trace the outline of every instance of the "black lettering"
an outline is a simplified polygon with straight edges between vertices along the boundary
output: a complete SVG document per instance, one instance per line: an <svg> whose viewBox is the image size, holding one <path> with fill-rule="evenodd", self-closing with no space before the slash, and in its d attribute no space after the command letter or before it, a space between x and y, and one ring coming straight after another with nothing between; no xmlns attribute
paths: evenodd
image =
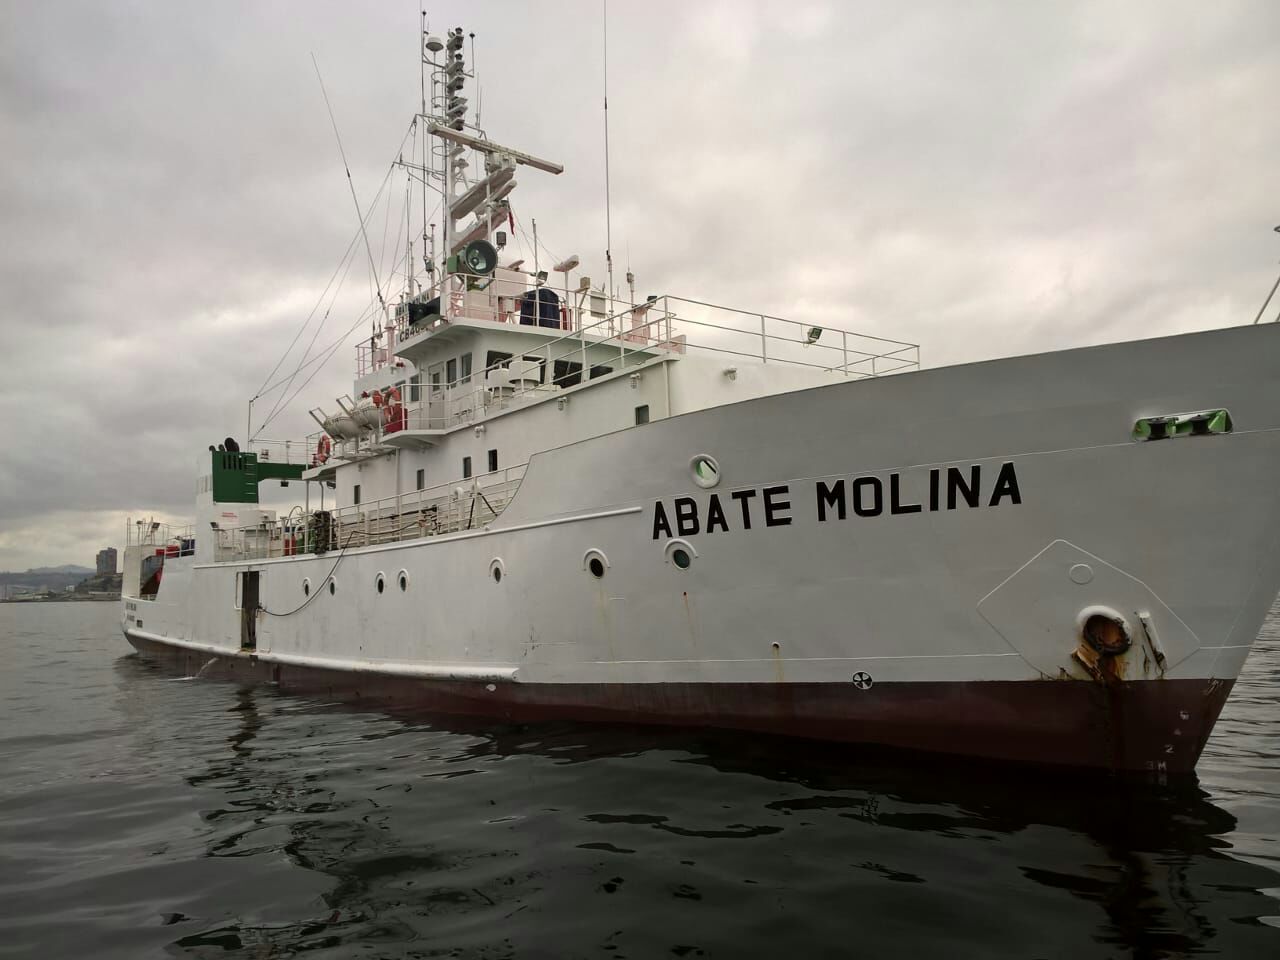
<svg viewBox="0 0 1280 960"><path fill-rule="evenodd" d="M854 512L859 516L864 517L879 516L882 511L882 500L883 496L881 481L876 477L862 477L854 480L852 484L853 504ZM872 506L864 506L862 492L864 487L872 491Z"/></svg>
<svg viewBox="0 0 1280 960"><path fill-rule="evenodd" d="M827 507L835 506L838 519L845 520L847 515L844 479L836 480L832 487L828 487L824 481L818 480L816 486L818 520L821 522L827 520Z"/></svg>
<svg viewBox="0 0 1280 960"><path fill-rule="evenodd" d="M890 498L891 514L897 515L921 512L922 508L920 504L901 503L900 486L900 475L894 472L890 477Z"/></svg>
<svg viewBox="0 0 1280 960"><path fill-rule="evenodd" d="M741 506L743 523L743 528L747 530L751 529L751 522L749 505L747 501L756 496L756 491L752 490L743 490L730 493L732 498L739 501Z"/></svg>
<svg viewBox="0 0 1280 960"><path fill-rule="evenodd" d="M658 540L661 534L665 533L665 536L669 538L673 536L672 529L662 502L658 500L655 504L655 508L653 532L653 539Z"/></svg>
<svg viewBox="0 0 1280 960"><path fill-rule="evenodd" d="M939 487L940 471L932 468L929 472L929 511L937 511L939 508Z"/></svg>
<svg viewBox="0 0 1280 960"><path fill-rule="evenodd" d="M980 481L980 465L973 465L970 469L970 483L966 485L963 475L959 469L954 467L949 467L947 475L947 510L954 510L957 506L957 491L962 496L969 507L979 507Z"/></svg>
<svg viewBox="0 0 1280 960"><path fill-rule="evenodd" d="M1013 504L1021 504L1021 498L1013 462L1005 462L1001 467L990 502L989 506L997 506L1003 497L1008 496Z"/></svg>
<svg viewBox="0 0 1280 960"><path fill-rule="evenodd" d="M676 519L677 530L680 536L690 536L698 534L699 526L697 504L694 499L687 497L675 498L674 504Z"/></svg>
<svg viewBox="0 0 1280 960"><path fill-rule="evenodd" d="M723 530L727 532L728 528L722 506L717 494L712 493L710 497L706 527L705 533L709 533L714 532L717 525Z"/></svg>
<svg viewBox="0 0 1280 960"><path fill-rule="evenodd" d="M790 491L787 485L764 488L763 495L765 514L765 521L767 526L791 525L791 518L787 516L775 516L775 511L785 511L790 509L790 501L774 502L773 496L786 494Z"/></svg>

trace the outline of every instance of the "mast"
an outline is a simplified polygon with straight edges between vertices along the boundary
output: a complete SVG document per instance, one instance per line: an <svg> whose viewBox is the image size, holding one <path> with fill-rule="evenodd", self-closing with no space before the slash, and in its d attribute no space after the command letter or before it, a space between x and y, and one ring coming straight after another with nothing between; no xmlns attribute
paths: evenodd
<svg viewBox="0 0 1280 960"><path fill-rule="evenodd" d="M429 177L427 165L428 137L425 130L420 127L419 131L421 144L422 206L422 229L424 269L427 275L428 288L434 281L433 271L434 248L430 254L432 259L428 260L427 190ZM426 76L427 54L432 51L432 40L427 33L425 9L421 12L420 29L420 98L421 102L420 113L416 121L420 126L427 111Z"/></svg>
<svg viewBox="0 0 1280 960"><path fill-rule="evenodd" d="M520 164L559 175L564 166L491 141L477 125L468 122L468 98L464 95L467 79L474 79L474 71L469 72L463 50L467 37L475 38L459 26L446 31L443 39L425 34L420 83L424 140L433 136L430 166L425 162L427 148L424 141L423 179L439 177L441 208L439 244L434 224L426 225L424 185L424 256L429 245L432 279L443 296L446 291L451 264L480 240L488 240L499 224L509 216L508 194L516 187L514 172ZM483 169L467 175L469 153L483 158ZM430 95L428 99L426 69L430 67ZM457 222L474 214L474 219L464 224Z"/></svg>
<svg viewBox="0 0 1280 960"><path fill-rule="evenodd" d="M609 310L612 314L612 303L615 293L613 275L613 263L611 253L611 202L608 123L608 104L607 83L608 77L607 54L607 0L602 0L603 88L604 140L605 183L606 191L606 263L608 283Z"/></svg>

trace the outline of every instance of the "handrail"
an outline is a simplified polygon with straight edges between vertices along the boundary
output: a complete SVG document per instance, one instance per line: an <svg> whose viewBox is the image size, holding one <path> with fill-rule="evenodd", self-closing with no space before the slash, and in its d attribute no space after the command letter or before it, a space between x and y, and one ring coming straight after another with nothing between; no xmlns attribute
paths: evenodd
<svg viewBox="0 0 1280 960"><path fill-rule="evenodd" d="M335 550L411 540L483 527L501 515L514 496L525 473L527 463L471 478L464 478L397 495L302 516L292 511L285 517L246 527L218 529L214 558L218 563L326 553Z"/></svg>

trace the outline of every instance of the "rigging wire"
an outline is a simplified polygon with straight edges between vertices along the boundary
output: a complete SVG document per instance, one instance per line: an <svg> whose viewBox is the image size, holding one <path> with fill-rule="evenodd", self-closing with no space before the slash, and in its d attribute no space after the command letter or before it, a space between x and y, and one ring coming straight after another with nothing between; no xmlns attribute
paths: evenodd
<svg viewBox="0 0 1280 960"><path fill-rule="evenodd" d="M276 364L267 375L252 400L258 400L267 389L266 385L276 373L297 342L303 332L310 323L322 303L331 286L346 262L359 238L358 229L353 235L343 256L304 322L299 328L290 344L282 354Z"/></svg>
<svg viewBox="0 0 1280 960"><path fill-rule="evenodd" d="M382 295L381 288L364 224L364 218L361 212L354 184L332 109L314 53L311 56L330 119L343 163L351 193L361 227L361 231L376 286L379 302L385 307L385 301Z"/></svg>
<svg viewBox="0 0 1280 960"><path fill-rule="evenodd" d="M260 392L261 395L267 395L283 385L287 388L297 374L317 363L325 363L347 339L373 311L375 306L375 299L371 297L369 301L348 329L321 348L320 353L310 359L300 363L293 373L264 387ZM278 404L278 409L274 408L260 425L254 436L258 435L278 414L284 412L288 402ZM440 208L438 204L431 216ZM311 378L302 384L304 388ZM296 391L290 399L297 396Z"/></svg>
<svg viewBox="0 0 1280 960"><path fill-rule="evenodd" d="M310 383L336 353L347 336L364 320L368 313L366 311L338 342L316 358L318 362L316 367L303 383L298 386L288 397L281 406L281 408L260 426L259 432L264 429L281 413L285 410Z"/></svg>
<svg viewBox="0 0 1280 960"><path fill-rule="evenodd" d="M334 340L329 342L322 347L320 352L298 368L298 373L310 367L321 360L335 346L340 346L346 339L370 313L374 305L372 300L361 312L351 326ZM267 388L267 392L273 391L283 385L287 385L293 375L277 381Z"/></svg>
<svg viewBox="0 0 1280 960"><path fill-rule="evenodd" d="M336 287L324 314L317 325L300 360L299 366L294 370L268 414L259 427L259 432L266 427L283 408L287 406L288 402L285 398L292 383L302 368L303 364L310 355L314 344L328 319L342 287L354 262L354 256L346 261L346 267ZM361 323L370 307L366 307L360 318Z"/></svg>
<svg viewBox="0 0 1280 960"><path fill-rule="evenodd" d="M389 165L386 173L373 198L368 216L362 218L360 224L329 281L306 319L298 330L289 346L280 357L276 364L264 380L264 384L277 372L313 318L323 302L326 294L345 264L348 272L351 265L349 259L357 241L364 232L367 221L372 214L396 167L396 162ZM306 360L310 350L310 344L289 379L291 379L309 364ZM279 381L270 387L261 386L250 402L250 408L254 401L265 395L279 385ZM250 429L250 439L257 436L277 411L275 406L256 432ZM411 123L399 145L398 152L402 152L405 144L413 130L415 124ZM330 301L330 305L321 321L321 328L332 309L336 294L336 290L334 296ZM318 331L309 343L314 344ZM365 234L366 246L367 248L367 234ZM345 280L346 273L342 273ZM349 335L350 331L343 337Z"/></svg>
<svg viewBox="0 0 1280 960"><path fill-rule="evenodd" d="M292 402L310 383L325 365L336 353L350 335L364 320L376 311L372 299L369 304L346 331L341 336L337 338L310 362L317 365L308 377L280 405L279 409L260 425L258 432L266 428L275 417L284 412Z"/></svg>

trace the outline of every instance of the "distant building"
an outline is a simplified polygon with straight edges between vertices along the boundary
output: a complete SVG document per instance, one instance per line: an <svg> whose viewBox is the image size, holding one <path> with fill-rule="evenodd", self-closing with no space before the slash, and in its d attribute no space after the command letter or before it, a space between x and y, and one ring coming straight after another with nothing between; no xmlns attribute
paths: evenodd
<svg viewBox="0 0 1280 960"><path fill-rule="evenodd" d="M108 547L98 552L96 556L96 572L98 576L107 575L114 575L117 571L117 549Z"/></svg>

